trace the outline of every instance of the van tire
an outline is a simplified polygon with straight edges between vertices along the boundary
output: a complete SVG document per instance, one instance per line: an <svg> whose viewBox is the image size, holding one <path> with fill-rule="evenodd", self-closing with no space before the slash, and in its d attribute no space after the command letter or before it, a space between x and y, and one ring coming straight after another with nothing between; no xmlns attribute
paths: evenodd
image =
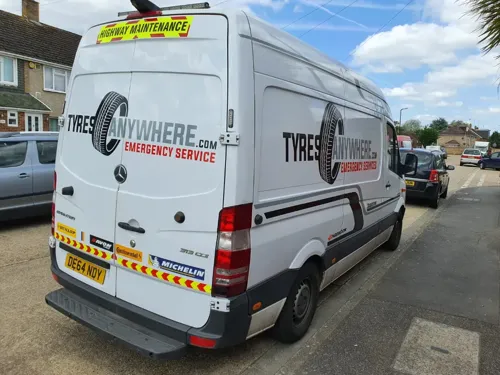
<svg viewBox="0 0 500 375"><path fill-rule="evenodd" d="M333 146L335 139L335 133L338 126L338 134L343 134L344 133L342 116L340 112L333 103L328 103L325 108L321 125L320 134L319 156L318 161L319 172L322 179L329 184L334 184L340 170L341 162L336 162L332 167L333 151Z"/></svg>
<svg viewBox="0 0 500 375"><path fill-rule="evenodd" d="M107 142L107 138L112 119L119 107L120 110L119 117L126 117L128 113L128 100L123 96L113 91L106 94L98 107L95 117L95 121L92 136L92 142L95 149L105 156L111 155L118 146L121 141L118 139L113 139Z"/></svg>
<svg viewBox="0 0 500 375"><path fill-rule="evenodd" d="M275 339L284 343L292 343L297 341L303 337L307 331L312 321L317 307L319 292L319 286L320 280L318 267L313 262L307 262L300 270L287 298L279 317L275 325L272 330L272 334ZM304 306L298 302L301 301L307 303L306 311L302 311ZM309 301L304 301L304 297L309 297Z"/></svg>
<svg viewBox="0 0 500 375"><path fill-rule="evenodd" d="M390 251L395 251L399 246L402 234L403 223L403 219L401 216L396 222L394 225L391 235L388 240L383 246L383 249Z"/></svg>

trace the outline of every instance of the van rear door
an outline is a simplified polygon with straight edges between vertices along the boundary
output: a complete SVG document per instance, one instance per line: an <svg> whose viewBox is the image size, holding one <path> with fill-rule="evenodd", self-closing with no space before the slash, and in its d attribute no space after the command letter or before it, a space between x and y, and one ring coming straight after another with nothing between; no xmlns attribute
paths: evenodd
<svg viewBox="0 0 500 375"><path fill-rule="evenodd" d="M133 55L133 44L116 44L104 47L95 44L97 33L91 30L82 40L74 64L65 114L66 122L59 135L58 156L56 165L57 183L55 202L55 236L58 241L56 248L56 259L60 269L81 281L111 295L116 295L116 269L113 257L113 247L115 232L116 201L119 183L115 177L115 169L121 162L122 146L116 139L108 138L103 126L109 126L115 120L114 116L125 115L128 110L128 103Z"/></svg>
<svg viewBox="0 0 500 375"><path fill-rule="evenodd" d="M209 318L212 279L219 213L223 205L223 195L226 151L217 141L226 128L227 100L227 42L228 27L226 18L218 15L157 17L149 21L142 19L138 24L169 22L180 23L187 33L182 37L140 37L133 41L120 41L116 44L135 44L133 53L127 116L118 118L115 128L109 128L110 136L119 138L123 152L121 159L123 181L119 185L116 208L115 235L117 263L116 297L162 316L193 327L202 327ZM162 30L162 26L151 26L157 30Z"/></svg>

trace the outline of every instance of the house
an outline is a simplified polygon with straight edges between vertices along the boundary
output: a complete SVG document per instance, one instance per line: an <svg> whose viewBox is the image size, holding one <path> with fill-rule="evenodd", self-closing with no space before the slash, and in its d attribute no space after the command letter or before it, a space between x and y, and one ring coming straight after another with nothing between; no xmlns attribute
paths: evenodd
<svg viewBox="0 0 500 375"><path fill-rule="evenodd" d="M480 140L482 137L475 131L471 127L467 126L449 126L448 129L441 131L438 139L438 143L440 146L457 148L458 147L465 148L474 146L474 142Z"/></svg>
<svg viewBox="0 0 500 375"><path fill-rule="evenodd" d="M33 0L20 0L22 7L22 16L17 15L0 10L0 132L58 130L57 120L63 111L65 96L73 62L81 36L55 27L44 24L39 22L39 3Z"/></svg>
<svg viewBox="0 0 500 375"><path fill-rule="evenodd" d="M491 131L487 129L477 129L473 130L481 137L481 140L486 141L488 141L490 137L491 134L490 133Z"/></svg>

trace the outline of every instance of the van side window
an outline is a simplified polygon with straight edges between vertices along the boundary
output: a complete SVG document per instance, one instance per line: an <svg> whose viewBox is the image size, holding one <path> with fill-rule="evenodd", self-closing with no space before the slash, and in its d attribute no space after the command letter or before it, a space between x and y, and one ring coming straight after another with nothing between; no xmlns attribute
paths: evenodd
<svg viewBox="0 0 500 375"><path fill-rule="evenodd" d="M436 169L440 170L443 169L444 169L444 159L440 156L442 155L435 155L435 159Z"/></svg>
<svg viewBox="0 0 500 375"><path fill-rule="evenodd" d="M387 123L386 127L387 131L386 135L387 143L388 164L388 168L395 173L397 173L398 161L397 154L398 156L397 142L396 133L394 128L391 124Z"/></svg>
<svg viewBox="0 0 500 375"><path fill-rule="evenodd" d="M27 149L27 142L0 142L0 168L5 168L21 166L24 162L26 157Z"/></svg>

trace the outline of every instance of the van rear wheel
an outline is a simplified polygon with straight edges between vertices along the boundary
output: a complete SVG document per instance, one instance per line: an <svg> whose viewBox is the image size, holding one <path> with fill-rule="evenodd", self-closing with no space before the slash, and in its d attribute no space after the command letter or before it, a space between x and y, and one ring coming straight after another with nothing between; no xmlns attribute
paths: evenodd
<svg viewBox="0 0 500 375"><path fill-rule="evenodd" d="M308 329L314 316L317 307L319 292L319 271L317 266L311 262L307 262L300 270L287 298L280 315L272 331L274 338L285 343L292 343L297 341L303 337Z"/></svg>

